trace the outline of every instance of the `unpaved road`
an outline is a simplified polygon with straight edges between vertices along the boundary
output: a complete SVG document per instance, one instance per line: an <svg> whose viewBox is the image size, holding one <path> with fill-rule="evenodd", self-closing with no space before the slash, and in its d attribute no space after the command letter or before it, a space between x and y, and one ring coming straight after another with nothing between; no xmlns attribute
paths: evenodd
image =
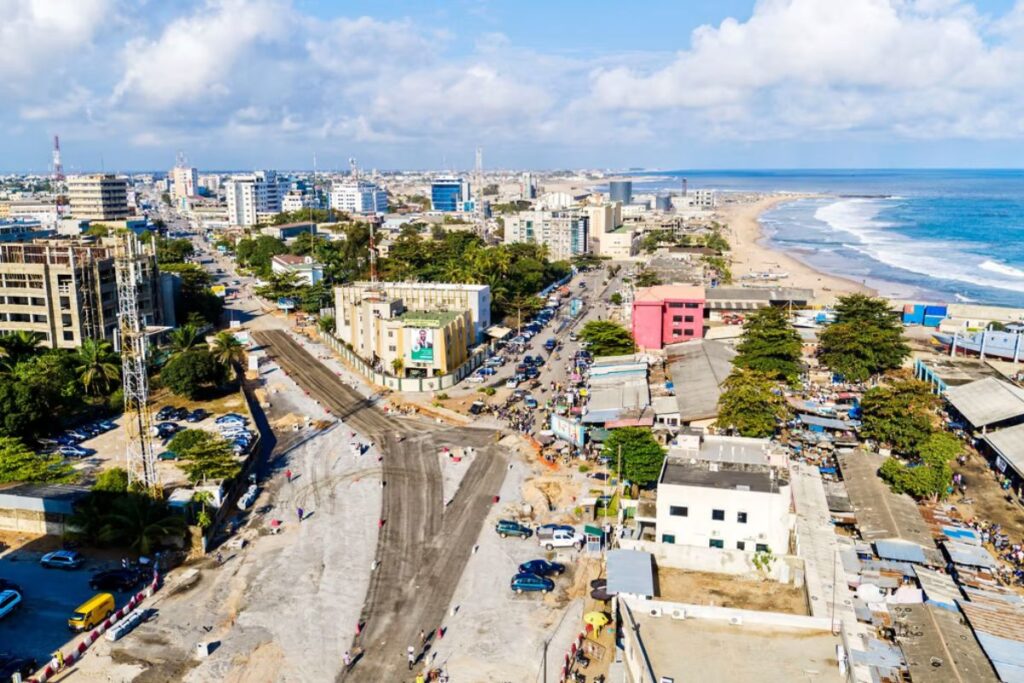
<svg viewBox="0 0 1024 683"><path fill-rule="evenodd" d="M434 633L444 625L444 616L495 495L499 492L506 473L506 457L495 444L495 431L466 428L440 427L385 415L343 382L287 334L280 331L258 331L253 337L293 380L329 410L375 441L383 454L384 491L381 516L383 521L376 553L378 566L371 580L362 614L362 631L353 644L353 652L360 647L364 653L349 672L340 672L339 680L364 681L394 681L413 678L407 667L406 647L419 645L419 631ZM452 501L444 501L437 452L441 446L457 447L474 446L478 451ZM429 643L423 655L429 660Z"/></svg>

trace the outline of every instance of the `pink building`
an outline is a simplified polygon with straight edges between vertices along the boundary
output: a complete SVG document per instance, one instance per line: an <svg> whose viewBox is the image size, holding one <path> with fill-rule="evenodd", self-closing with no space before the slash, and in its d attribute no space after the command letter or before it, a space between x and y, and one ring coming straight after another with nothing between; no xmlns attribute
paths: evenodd
<svg viewBox="0 0 1024 683"><path fill-rule="evenodd" d="M635 341L641 349L660 349L669 344L702 338L705 299L703 287L688 285L661 285L638 290L632 307L632 333Z"/></svg>

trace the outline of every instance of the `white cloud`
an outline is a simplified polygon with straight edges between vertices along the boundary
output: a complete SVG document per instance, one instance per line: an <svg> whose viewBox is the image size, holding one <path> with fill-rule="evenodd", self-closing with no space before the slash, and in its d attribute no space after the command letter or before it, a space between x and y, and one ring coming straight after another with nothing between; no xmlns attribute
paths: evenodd
<svg viewBox="0 0 1024 683"><path fill-rule="evenodd" d="M1019 93L1024 81L1024 52L985 43L986 25L970 5L950 0L845 0L836 3L817 0L762 0L746 23L727 18L718 27L704 26L693 32L690 49L678 53L671 63L655 70L619 68L597 70L592 77L592 102L608 110L689 110L709 120L724 107L732 111L732 135L750 138L821 131L912 128L918 121L934 134L999 135L1002 131L984 127L982 106L1024 113L1024 104ZM950 111L953 102L962 107Z"/></svg>
<svg viewBox="0 0 1024 683"><path fill-rule="evenodd" d="M51 68L86 46L105 23L109 24L114 7L114 0L0 0L0 88L5 83L9 86L18 81L35 77L45 68Z"/></svg>

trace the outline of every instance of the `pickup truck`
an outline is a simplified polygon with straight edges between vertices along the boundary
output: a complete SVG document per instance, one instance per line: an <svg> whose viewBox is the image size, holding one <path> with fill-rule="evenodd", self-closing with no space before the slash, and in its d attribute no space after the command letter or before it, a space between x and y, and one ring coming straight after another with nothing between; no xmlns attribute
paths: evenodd
<svg viewBox="0 0 1024 683"><path fill-rule="evenodd" d="M555 548L575 547L581 548L585 541L584 536L574 530L562 529L555 529L549 536L545 534L544 536L538 534L539 544L549 551Z"/></svg>

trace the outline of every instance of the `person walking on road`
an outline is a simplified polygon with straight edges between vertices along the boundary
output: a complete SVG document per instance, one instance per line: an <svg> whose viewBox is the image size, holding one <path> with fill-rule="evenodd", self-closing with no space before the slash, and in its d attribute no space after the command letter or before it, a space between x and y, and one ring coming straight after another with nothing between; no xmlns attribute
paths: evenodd
<svg viewBox="0 0 1024 683"><path fill-rule="evenodd" d="M408 670L412 670L414 666L416 660L415 649L411 644L407 649Z"/></svg>
<svg viewBox="0 0 1024 683"><path fill-rule="evenodd" d="M299 507L297 509L297 514L299 522L303 521L304 517L304 512L303 508Z"/></svg>
<svg viewBox="0 0 1024 683"><path fill-rule="evenodd" d="M291 483L292 479L292 471L288 468L285 473L286 474L286 478L288 483Z"/></svg>
<svg viewBox="0 0 1024 683"><path fill-rule="evenodd" d="M426 644L426 636L425 632L422 628L419 633L419 637L420 645L421 648L425 646Z"/></svg>
<svg viewBox="0 0 1024 683"><path fill-rule="evenodd" d="M346 670L347 670L351 667L352 659L350 652L346 651L343 655L343 664Z"/></svg>

